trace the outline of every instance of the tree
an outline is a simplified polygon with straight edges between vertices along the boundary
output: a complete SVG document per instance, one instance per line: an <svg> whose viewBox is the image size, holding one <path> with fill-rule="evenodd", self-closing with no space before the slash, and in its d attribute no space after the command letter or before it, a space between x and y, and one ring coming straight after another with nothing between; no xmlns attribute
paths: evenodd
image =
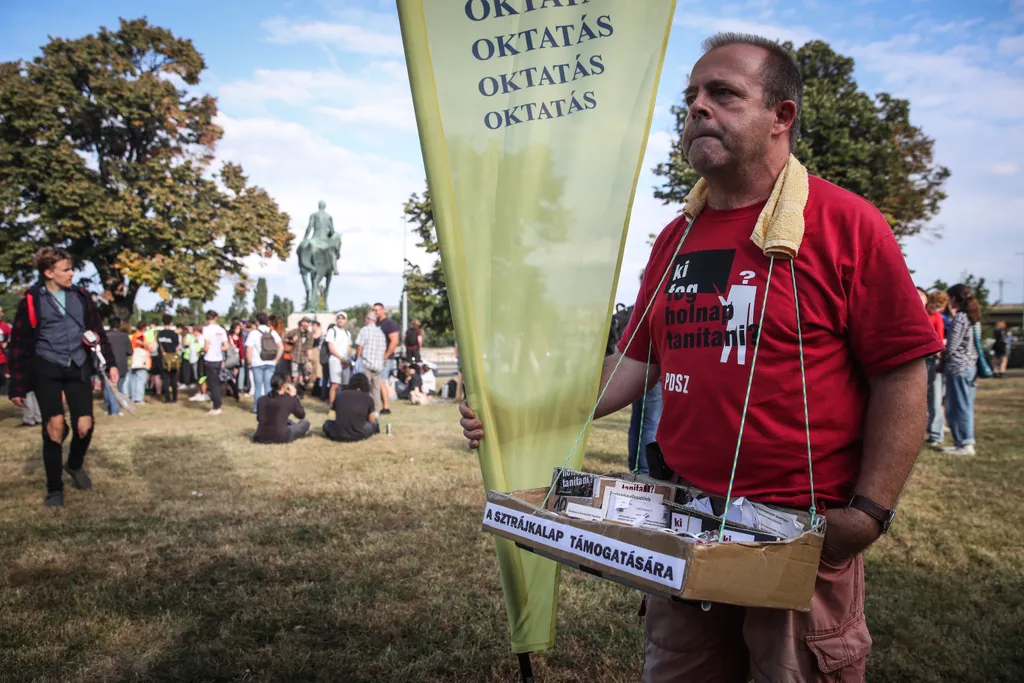
<svg viewBox="0 0 1024 683"><path fill-rule="evenodd" d="M246 318L248 314L246 307L246 302L248 291L248 281L244 280L239 280L234 287L233 299L226 316L229 320L236 318L241 319Z"/></svg>
<svg viewBox="0 0 1024 683"><path fill-rule="evenodd" d="M406 260L404 278L408 301L409 319L419 319L425 329L432 333L434 342L444 343L453 338L454 325L449 304L447 291L434 224L430 192L426 189L421 197L414 192L403 207L407 222L413 225L413 230L421 239L417 245L428 253L437 255L431 270L425 273L417 266Z"/></svg>
<svg viewBox="0 0 1024 683"><path fill-rule="evenodd" d="M287 298L282 299L278 295L274 295L270 307L271 314L276 315L287 322L288 317L295 311L295 304L291 299Z"/></svg>
<svg viewBox="0 0 1024 683"><path fill-rule="evenodd" d="M217 111L214 97L194 94L206 65L192 42L139 18L79 39L52 39L32 62L17 61L0 64L0 274L17 283L32 280L31 253L40 243L66 247L78 262L92 264L103 299L120 318L130 314L138 291L145 286L166 299L189 298L213 299L222 275L245 275L244 258L250 255L286 258L293 239L286 216L263 189L249 185L241 167L232 163L213 168L215 147L223 132L214 122Z"/></svg>
<svg viewBox="0 0 1024 683"><path fill-rule="evenodd" d="M257 281L254 293L253 302L253 311L254 315L268 310L268 291L266 279L261 276Z"/></svg>
<svg viewBox="0 0 1024 683"><path fill-rule="evenodd" d="M823 41L811 41L794 52L792 43L782 45L793 54L804 78L803 104L800 137L795 154L810 172L862 196L878 207L899 239L917 234L938 211L940 202L947 196L942 189L950 174L947 168L933 164L933 141L909 122L910 103L881 92L873 98L858 89L853 77L854 60L836 53ZM682 135L688 111L685 105L671 107L676 119L676 135L667 162L659 163L653 173L664 178L664 184L655 190L655 197L667 204L681 203L699 177L686 160L682 145Z"/></svg>

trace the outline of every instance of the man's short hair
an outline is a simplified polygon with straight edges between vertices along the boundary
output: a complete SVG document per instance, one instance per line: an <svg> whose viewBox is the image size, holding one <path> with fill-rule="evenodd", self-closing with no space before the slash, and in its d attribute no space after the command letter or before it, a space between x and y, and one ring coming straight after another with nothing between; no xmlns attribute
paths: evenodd
<svg viewBox="0 0 1024 683"><path fill-rule="evenodd" d="M217 312L211 309L206 312L205 317L208 321L216 319L218 316Z"/></svg>
<svg viewBox="0 0 1024 683"><path fill-rule="evenodd" d="M366 375L362 373L354 373L350 379L347 388L350 390L356 390L365 393L369 393L370 389L369 381Z"/></svg>
<svg viewBox="0 0 1024 683"><path fill-rule="evenodd" d="M267 313L263 312L259 312L256 316L256 320L259 325L267 325L269 319Z"/></svg>
<svg viewBox="0 0 1024 683"><path fill-rule="evenodd" d="M35 252L33 259L33 264L39 275L42 279L46 270L50 270L59 262L63 260L73 261L71 254L66 250L62 248L52 247L44 247Z"/></svg>
<svg viewBox="0 0 1024 683"><path fill-rule="evenodd" d="M164 326L171 325L173 322L173 316L169 314L164 314L162 318Z"/></svg>
<svg viewBox="0 0 1024 683"><path fill-rule="evenodd" d="M121 326L121 319L116 316L111 316L108 321L108 327L112 330L119 330Z"/></svg>
<svg viewBox="0 0 1024 683"><path fill-rule="evenodd" d="M379 307L384 308L384 304L379 302L373 304L373 307Z"/></svg>
<svg viewBox="0 0 1024 683"><path fill-rule="evenodd" d="M790 151L795 152L800 132L802 109L803 77L792 55L779 43L758 35L734 32L719 32L702 42L702 49L705 54L716 48L738 44L755 46L766 50L768 54L760 73L764 90L764 104L766 108L771 108L788 99L796 103L796 115L790 129Z"/></svg>

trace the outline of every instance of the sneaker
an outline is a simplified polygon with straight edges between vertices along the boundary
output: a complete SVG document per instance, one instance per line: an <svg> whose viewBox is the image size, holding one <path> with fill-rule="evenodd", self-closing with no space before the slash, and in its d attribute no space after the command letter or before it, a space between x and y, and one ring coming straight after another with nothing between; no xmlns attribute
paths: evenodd
<svg viewBox="0 0 1024 683"><path fill-rule="evenodd" d="M188 399L188 400L192 402L202 401L204 399L204 395L197 394L192 396Z"/></svg>
<svg viewBox="0 0 1024 683"><path fill-rule="evenodd" d="M954 446L943 448L942 452L950 455L971 456L975 456L976 453L974 445L959 446L961 447Z"/></svg>
<svg viewBox="0 0 1024 683"><path fill-rule="evenodd" d="M220 409L211 409L205 414L208 416L217 416L222 414L222 410Z"/></svg>
<svg viewBox="0 0 1024 683"><path fill-rule="evenodd" d="M941 450L944 448L941 441L927 440L925 445L933 449L937 450Z"/></svg>
<svg viewBox="0 0 1024 683"><path fill-rule="evenodd" d="M45 505L48 507L62 507L64 504L64 498L63 491L52 491L47 493L45 500Z"/></svg>
<svg viewBox="0 0 1024 683"><path fill-rule="evenodd" d="M80 490L87 490L91 488L91 480L84 468L73 470L65 466L65 471L70 475L74 487Z"/></svg>
<svg viewBox="0 0 1024 683"><path fill-rule="evenodd" d="M391 414L392 411L389 409L382 409L380 413L382 415L387 415Z"/></svg>

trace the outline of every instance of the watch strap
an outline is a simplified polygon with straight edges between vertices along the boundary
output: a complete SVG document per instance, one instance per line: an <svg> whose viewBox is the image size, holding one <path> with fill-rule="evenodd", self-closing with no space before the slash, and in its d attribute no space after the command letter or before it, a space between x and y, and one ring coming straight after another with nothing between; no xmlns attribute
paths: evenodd
<svg viewBox="0 0 1024 683"><path fill-rule="evenodd" d="M855 494L851 499L848 506L859 510L870 516L880 523L882 533L885 533L891 523L893 515L893 511L882 506L865 496Z"/></svg>

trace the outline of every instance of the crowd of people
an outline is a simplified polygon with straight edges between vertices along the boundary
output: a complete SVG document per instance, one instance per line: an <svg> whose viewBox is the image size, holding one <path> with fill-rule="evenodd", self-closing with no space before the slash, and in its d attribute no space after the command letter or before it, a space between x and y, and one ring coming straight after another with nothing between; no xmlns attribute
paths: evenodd
<svg viewBox="0 0 1024 683"><path fill-rule="evenodd" d="M209 403L208 416L222 415L225 396L241 405L243 396L251 395L257 425L252 439L257 443L287 443L312 434L302 399L323 400L330 406L322 432L328 439L345 442L362 441L380 433L379 417L391 414L391 400L407 400L412 406L429 403L437 388L432 366L421 359L423 332L417 320L406 330L404 350L400 349L399 328L381 302L372 306L354 340L344 310L325 331L317 320L304 316L295 328L287 330L283 318L260 311L251 319L233 319L224 327L216 310L204 313L205 325L182 324L167 313L156 326L143 321L131 328L128 322L112 316L104 325L91 294L73 285L74 267L69 252L48 246L36 252L34 264L40 276L19 305L13 327L5 323L0 309L0 377L9 387L10 399L22 409L23 425L43 425L43 456L47 477L47 506L63 506L63 471L79 490L92 486L83 464L93 432L93 395L101 392L106 413L116 417L152 402L178 403L181 393L190 393L188 401ZM68 462L63 462L63 441L72 436ZM70 424L65 422L65 410L70 410Z"/></svg>
<svg viewBox="0 0 1024 683"><path fill-rule="evenodd" d="M934 329L945 345L945 350L926 358L928 377L928 420L926 442L930 447L955 455L975 456L974 408L978 378L1003 378L1014 339L1002 320L995 325L991 365L982 342L981 307L970 288L964 284L956 284L946 291L917 288ZM953 446L944 446L944 437L947 430L952 434Z"/></svg>

